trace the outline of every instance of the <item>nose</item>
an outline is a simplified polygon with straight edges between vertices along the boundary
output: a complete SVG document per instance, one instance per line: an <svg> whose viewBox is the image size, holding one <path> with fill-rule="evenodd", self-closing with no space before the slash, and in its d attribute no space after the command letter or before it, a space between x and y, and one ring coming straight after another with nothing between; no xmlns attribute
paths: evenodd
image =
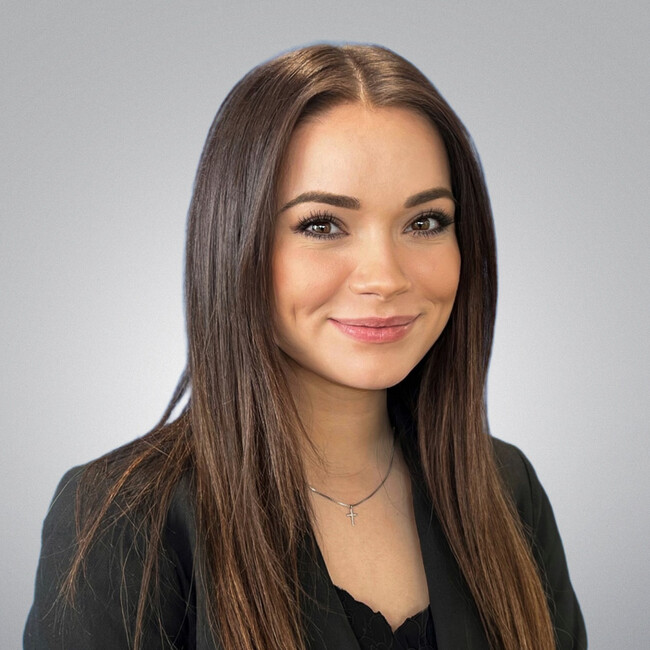
<svg viewBox="0 0 650 650"><path fill-rule="evenodd" d="M397 244L393 241L367 241L360 242L355 254L357 262L349 278L349 289L356 294L374 295L384 300L389 300L394 297L409 290L411 283L404 271ZM402 256L405 251L401 251Z"/></svg>

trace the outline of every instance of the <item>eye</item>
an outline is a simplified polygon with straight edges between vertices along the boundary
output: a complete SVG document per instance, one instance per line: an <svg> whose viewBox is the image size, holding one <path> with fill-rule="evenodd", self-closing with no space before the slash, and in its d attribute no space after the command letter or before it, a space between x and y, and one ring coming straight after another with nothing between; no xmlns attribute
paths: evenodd
<svg viewBox="0 0 650 650"><path fill-rule="evenodd" d="M335 224L330 221L322 220L317 220L319 221L314 221L307 226L306 231L307 231L313 234L324 235L334 234L341 231Z"/></svg>
<svg viewBox="0 0 650 650"><path fill-rule="evenodd" d="M430 210L417 216L406 228L405 232L411 233L417 236L431 236L439 234L448 228L453 222L453 218L443 212Z"/></svg>
<svg viewBox="0 0 650 650"><path fill-rule="evenodd" d="M420 217L411 223L410 229L414 231L424 231L429 230L434 228L433 221L432 217Z"/></svg>
<svg viewBox="0 0 650 650"><path fill-rule="evenodd" d="M324 239L333 239L345 234L337 220L334 216L326 213L312 213L307 217L303 218L293 230L306 236Z"/></svg>

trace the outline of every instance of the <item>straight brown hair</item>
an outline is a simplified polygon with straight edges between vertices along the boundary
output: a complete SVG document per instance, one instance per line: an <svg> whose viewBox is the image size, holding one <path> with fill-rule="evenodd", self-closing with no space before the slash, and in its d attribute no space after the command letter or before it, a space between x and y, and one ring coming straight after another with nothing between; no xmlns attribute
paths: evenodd
<svg viewBox="0 0 650 650"><path fill-rule="evenodd" d="M189 365L160 423L147 435L89 465L80 482L77 512L79 526L78 549L62 590L70 601L90 549L103 527L124 516L136 517L148 539L143 581L134 620L126 622L136 650L141 649L144 619L156 610L156 569L169 502L181 476L189 476L196 510L198 549L195 577L206 599L206 611L212 632L226 650L301 650L305 648L298 563L300 547L309 536L310 511L297 438L304 434L288 389L282 356L268 327L273 313L270 261L276 211L276 188L285 151L296 125L311 115L349 101L373 107L404 107L427 117L443 139L448 154L456 211L456 232L462 260L458 293L448 324L430 351L402 383L390 389L390 399L401 404L416 425L417 439L413 445L437 515L478 608L492 648L550 650L555 647L548 606L539 574L520 522L497 469L486 419L485 388L496 309L496 254L491 209L480 164L465 127L427 78L406 60L386 48L367 45L315 45L284 54L252 70L230 92L215 117L200 160L188 218L185 289ZM171 413L187 392L189 399L178 418L170 422Z"/></svg>

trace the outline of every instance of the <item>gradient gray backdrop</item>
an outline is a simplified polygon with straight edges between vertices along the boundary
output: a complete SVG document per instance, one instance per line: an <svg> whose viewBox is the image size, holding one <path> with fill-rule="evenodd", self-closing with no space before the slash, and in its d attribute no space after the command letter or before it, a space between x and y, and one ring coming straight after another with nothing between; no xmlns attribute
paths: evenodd
<svg viewBox="0 0 650 650"><path fill-rule="evenodd" d="M495 211L499 253L500 298L488 403L493 433L522 447L533 462L551 498L564 539L573 581L586 615L592 650L650 648L648 547L649 315L649 87L648 6L646 2L474 2L396 1L274 2L32 1L4 0L0 6L1 180L0 266L2 281L0 417L2 421L1 588L0 648L18 648L32 593L41 523L58 479L69 466L87 461L145 432L159 416L183 367L185 350L182 305L182 262L185 217L198 157L212 117L227 91L250 67L288 48L321 40L378 42L408 57L430 77L469 127L482 158Z"/></svg>

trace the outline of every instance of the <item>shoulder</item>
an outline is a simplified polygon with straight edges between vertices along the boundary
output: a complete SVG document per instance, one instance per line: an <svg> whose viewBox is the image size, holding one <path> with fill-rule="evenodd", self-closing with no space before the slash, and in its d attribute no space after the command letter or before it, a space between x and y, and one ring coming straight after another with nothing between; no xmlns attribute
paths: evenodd
<svg viewBox="0 0 650 650"><path fill-rule="evenodd" d="M549 601L551 613L556 632L559 649L584 650L587 646L587 640L583 617L571 583L563 546L550 501L532 465L523 452L513 445L493 438L493 446L496 462L504 483L512 498L521 519L525 533L529 540Z"/></svg>
<svg viewBox="0 0 650 650"><path fill-rule="evenodd" d="M74 467L66 472L60 481L55 491L43 524L42 541L54 539L59 541L69 537L68 542L77 542L78 527L84 522L79 521L78 503L88 499L93 500L114 488L109 481L96 479L90 483L84 482L83 478L89 464ZM167 506L163 535L165 542L173 549L179 545L174 542L182 537L182 547L195 547L195 520L190 477L184 474L175 485ZM136 510L126 513L119 491L105 514L100 539L107 534L120 537L134 543L147 536L146 519L142 511Z"/></svg>
<svg viewBox="0 0 650 650"><path fill-rule="evenodd" d="M96 649L126 647L132 632L131 625L135 621L150 545L150 518L140 510L125 512L119 494L99 522L92 544L87 551L72 602L63 595L62 587L81 548L80 532L83 528L83 514L80 519L78 504L86 499L92 501L114 486L98 479L89 482L83 477L88 465L70 469L59 482L43 525L40 557L36 576L34 598L24 633L25 648L80 647ZM158 558L153 585L158 588L156 600L164 629L155 623L153 614L146 619L144 628L145 648L174 648L172 639L187 638L192 629L194 591L192 576L195 535L187 482L184 478L175 488L165 513Z"/></svg>
<svg viewBox="0 0 650 650"><path fill-rule="evenodd" d="M80 478L83 473L86 465L74 467L66 472L61 479L55 491L44 522L43 531L43 537L48 536L62 524L70 519L74 519L77 490Z"/></svg>
<svg viewBox="0 0 650 650"><path fill-rule="evenodd" d="M561 540L550 501L530 461L520 449L513 445L492 437L494 452L497 466L504 484L512 499L523 525L524 531L528 537L539 562L551 555L559 554L564 558Z"/></svg>
<svg viewBox="0 0 650 650"><path fill-rule="evenodd" d="M496 438L492 438L493 448L497 465L503 481L512 498L521 518L525 524L533 528L537 525L539 517L547 499L543 488L531 463L522 451L516 446Z"/></svg>

